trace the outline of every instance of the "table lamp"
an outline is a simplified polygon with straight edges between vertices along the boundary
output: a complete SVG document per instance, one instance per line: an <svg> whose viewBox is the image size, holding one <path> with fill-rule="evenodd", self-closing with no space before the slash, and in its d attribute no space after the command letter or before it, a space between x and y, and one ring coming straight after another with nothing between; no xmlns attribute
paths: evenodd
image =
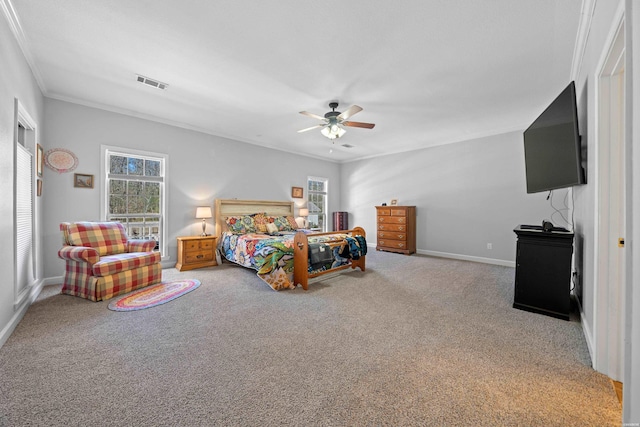
<svg viewBox="0 0 640 427"><path fill-rule="evenodd" d="M299 216L301 220L302 218L302 228L306 228L307 226L306 218L309 214L309 212L308 208L300 208L299 211Z"/></svg>
<svg viewBox="0 0 640 427"><path fill-rule="evenodd" d="M211 218L213 217L211 207L197 207L196 214L196 218L201 219L202 219L202 232L201 236L207 236L206 231L206 220L207 218Z"/></svg>

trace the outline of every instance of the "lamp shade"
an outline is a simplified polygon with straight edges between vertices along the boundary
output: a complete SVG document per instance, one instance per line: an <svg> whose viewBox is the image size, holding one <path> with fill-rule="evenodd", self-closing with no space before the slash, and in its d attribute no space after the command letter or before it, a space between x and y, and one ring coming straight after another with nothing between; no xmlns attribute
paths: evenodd
<svg viewBox="0 0 640 427"><path fill-rule="evenodd" d="M299 216L302 217L307 217L309 214L309 210L306 208L300 208L299 211Z"/></svg>
<svg viewBox="0 0 640 427"><path fill-rule="evenodd" d="M212 218L212 211L211 207L197 207L196 214L196 218L200 219L200 218L204 219L205 218Z"/></svg>

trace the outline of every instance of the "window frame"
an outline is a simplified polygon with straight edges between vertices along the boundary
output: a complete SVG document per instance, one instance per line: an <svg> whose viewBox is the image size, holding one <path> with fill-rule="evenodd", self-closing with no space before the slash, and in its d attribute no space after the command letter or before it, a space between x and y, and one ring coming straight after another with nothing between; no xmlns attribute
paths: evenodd
<svg viewBox="0 0 640 427"><path fill-rule="evenodd" d="M316 176L307 176L307 196L306 200L307 204L307 208L311 202L311 197L314 195L324 195L323 217L324 215L321 232L328 232L328 214L329 186L329 182L328 178ZM310 183L311 181L324 183L324 191L315 191L310 188ZM310 213L311 216L311 210Z"/></svg>
<svg viewBox="0 0 640 427"><path fill-rule="evenodd" d="M106 221L108 217L109 195L108 187L110 179L109 172L109 155L119 155L129 157L141 157L146 159L160 161L160 177L151 179L141 179L141 181L150 182L156 182L160 183L160 239L159 250L162 260L169 260L168 245L168 212L167 208L168 190L168 155L163 153L153 152L122 147L106 145L101 145L101 171L100 175L103 179L100 188L101 193L100 200L100 216L101 220Z"/></svg>

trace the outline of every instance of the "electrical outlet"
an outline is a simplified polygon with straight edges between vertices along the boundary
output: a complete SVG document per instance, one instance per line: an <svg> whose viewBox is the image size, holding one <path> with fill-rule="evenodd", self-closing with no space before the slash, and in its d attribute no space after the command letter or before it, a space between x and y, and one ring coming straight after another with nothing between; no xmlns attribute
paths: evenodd
<svg viewBox="0 0 640 427"><path fill-rule="evenodd" d="M492 250L492 243L487 243L487 249Z"/></svg>

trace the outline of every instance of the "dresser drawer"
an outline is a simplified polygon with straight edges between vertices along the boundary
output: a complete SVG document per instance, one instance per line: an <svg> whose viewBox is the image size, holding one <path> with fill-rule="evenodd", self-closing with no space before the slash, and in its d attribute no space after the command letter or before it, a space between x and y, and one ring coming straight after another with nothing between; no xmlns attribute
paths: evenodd
<svg viewBox="0 0 640 427"><path fill-rule="evenodd" d="M378 224L378 231L389 231L406 232L407 230L407 226L403 224Z"/></svg>
<svg viewBox="0 0 640 427"><path fill-rule="evenodd" d="M198 241L188 241L184 242L184 250L187 252L192 252L200 250L200 242Z"/></svg>
<svg viewBox="0 0 640 427"><path fill-rule="evenodd" d="M407 239L407 235L406 233L391 231L378 231L378 238L381 239L391 239L395 240L406 241Z"/></svg>
<svg viewBox="0 0 640 427"><path fill-rule="evenodd" d="M378 223L390 223L401 224L405 224L407 223L407 219L405 216L399 217L390 216L386 217L382 216L378 216Z"/></svg>
<svg viewBox="0 0 640 427"><path fill-rule="evenodd" d="M396 240L388 239L378 239L378 246L399 249L406 249L407 247L407 242L405 241Z"/></svg>
<svg viewBox="0 0 640 427"><path fill-rule="evenodd" d="M213 251L209 250L202 250L204 251L199 251L187 252L185 258L186 264L197 263L201 262L212 261L214 257Z"/></svg>
<svg viewBox="0 0 640 427"><path fill-rule="evenodd" d="M391 215L391 209L389 208L379 208L377 209L377 213L380 217L380 215L389 216Z"/></svg>
<svg viewBox="0 0 640 427"><path fill-rule="evenodd" d="M210 249L214 248L215 244L215 240L213 239L204 239L199 242L200 244L200 248L202 249L206 249L210 250Z"/></svg>
<svg viewBox="0 0 640 427"><path fill-rule="evenodd" d="M213 248L214 244L214 239L204 239L199 241L193 240L195 241L186 241L184 244L185 251L188 253L192 252L196 252L202 250L209 250Z"/></svg>
<svg viewBox="0 0 640 427"><path fill-rule="evenodd" d="M402 209L397 209L391 208L390 211L390 215L393 216L401 216L406 217L407 215L407 214L406 210Z"/></svg>

